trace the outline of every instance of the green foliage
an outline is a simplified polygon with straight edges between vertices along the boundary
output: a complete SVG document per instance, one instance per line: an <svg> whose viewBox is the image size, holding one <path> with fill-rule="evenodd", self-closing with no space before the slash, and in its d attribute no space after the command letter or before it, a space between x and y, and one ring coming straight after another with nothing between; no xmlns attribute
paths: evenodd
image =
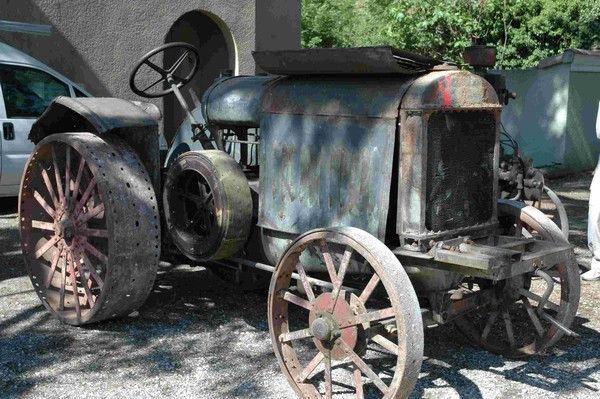
<svg viewBox="0 0 600 399"><path fill-rule="evenodd" d="M560 53L569 48L589 48L595 44L600 44L600 0L303 0L302 21L302 44L306 47L335 47L366 46L388 44L396 47L428 54L441 58L461 63L462 51L476 37L486 44L498 47L498 68L523 68L535 66L540 59Z"/></svg>

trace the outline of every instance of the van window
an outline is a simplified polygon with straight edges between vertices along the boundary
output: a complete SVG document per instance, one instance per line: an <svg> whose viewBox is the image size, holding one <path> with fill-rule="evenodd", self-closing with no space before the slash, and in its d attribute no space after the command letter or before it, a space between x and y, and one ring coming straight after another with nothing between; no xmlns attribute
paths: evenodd
<svg viewBox="0 0 600 399"><path fill-rule="evenodd" d="M55 78L49 74L39 70L25 67L0 64L0 83L4 99L7 117L10 118L36 118L42 113L55 97L60 96L69 96L69 90L67 85Z"/></svg>

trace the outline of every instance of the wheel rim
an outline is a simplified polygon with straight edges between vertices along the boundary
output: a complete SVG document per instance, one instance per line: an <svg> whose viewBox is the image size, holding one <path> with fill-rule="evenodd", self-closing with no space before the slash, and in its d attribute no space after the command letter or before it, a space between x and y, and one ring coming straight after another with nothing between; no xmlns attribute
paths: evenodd
<svg viewBox="0 0 600 399"><path fill-rule="evenodd" d="M350 388L359 399L365 396L393 398L404 397L410 393L417 379L422 359L422 323L417 300L406 276L404 294L397 283L401 272L405 278L405 273L397 260L382 243L368 234L369 239L377 241L377 250L361 245L364 243L336 230L321 230L305 234L293 243L282 257L272 278L269 294L269 321L273 345L281 367L289 382L299 395L307 398L336 397L340 388L347 394ZM308 272L302 261L306 253L318 253L327 269L325 273ZM329 288L317 287L310 278L317 276L332 283ZM298 289L291 281L292 272L299 275ZM377 256L387 250L392 257ZM359 267L362 275L350 275ZM390 279L392 274L397 280Z"/></svg>
<svg viewBox="0 0 600 399"><path fill-rule="evenodd" d="M560 229L566 240L569 239L570 230L568 218L564 205L556 193L547 186L544 186L543 193L544 193L541 199L537 201L524 201L529 205L534 206L541 211L555 223Z"/></svg>
<svg viewBox="0 0 600 399"><path fill-rule="evenodd" d="M103 289L109 252L105 205L96 185L96 177L81 154L67 144L54 142L40 147L30 165L28 174L23 186L21 202L22 241L28 260L31 280L42 301L61 317L79 322L90 317L96 309L96 305Z"/></svg>
<svg viewBox="0 0 600 399"><path fill-rule="evenodd" d="M487 350L510 358L522 358L542 352L556 343L566 333L560 326L569 328L575 316L579 300L579 277L576 266L572 261L555 265L493 284L488 280L475 280L463 285L463 289L472 290L491 290L493 299L491 305L462 317L456 321L459 328L470 340ZM555 242L559 244L568 244L557 227L537 209L532 207L514 206L508 218L512 217L513 223L506 226L505 234Z"/></svg>

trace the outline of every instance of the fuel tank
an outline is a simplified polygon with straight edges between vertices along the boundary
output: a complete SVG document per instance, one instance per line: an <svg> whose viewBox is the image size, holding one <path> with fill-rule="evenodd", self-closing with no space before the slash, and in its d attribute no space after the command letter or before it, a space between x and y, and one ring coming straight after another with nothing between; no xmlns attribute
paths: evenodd
<svg viewBox="0 0 600 399"><path fill-rule="evenodd" d="M273 82L279 78L275 76L258 76L238 76L219 79L212 84L205 92L202 99L202 114L205 121L209 124L223 126L240 126L254 128L259 127L262 100L265 92Z"/></svg>

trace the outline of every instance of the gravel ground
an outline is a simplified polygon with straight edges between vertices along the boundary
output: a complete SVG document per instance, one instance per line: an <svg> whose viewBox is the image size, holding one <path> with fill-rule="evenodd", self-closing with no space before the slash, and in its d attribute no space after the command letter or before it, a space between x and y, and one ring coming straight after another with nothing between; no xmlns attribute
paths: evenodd
<svg viewBox="0 0 600 399"><path fill-rule="evenodd" d="M0 397L61 397L72 395L93 398L153 397L244 398L293 398L294 394L279 371L271 347L266 318L266 293L228 292L228 287L204 268L163 264L153 293L137 315L84 328L73 328L62 325L48 315L32 290L20 257L16 213L16 200L0 202ZM565 397L600 397L600 283L583 283L582 300L574 328L582 337L577 339L563 339L552 354L527 361L510 361L471 347L452 326L426 330L425 362L413 397L511 398L516 397L540 398ZM585 245L586 208L590 175L584 174L551 183L566 203L571 221L573 242L577 245L578 261L589 266L590 254Z"/></svg>

